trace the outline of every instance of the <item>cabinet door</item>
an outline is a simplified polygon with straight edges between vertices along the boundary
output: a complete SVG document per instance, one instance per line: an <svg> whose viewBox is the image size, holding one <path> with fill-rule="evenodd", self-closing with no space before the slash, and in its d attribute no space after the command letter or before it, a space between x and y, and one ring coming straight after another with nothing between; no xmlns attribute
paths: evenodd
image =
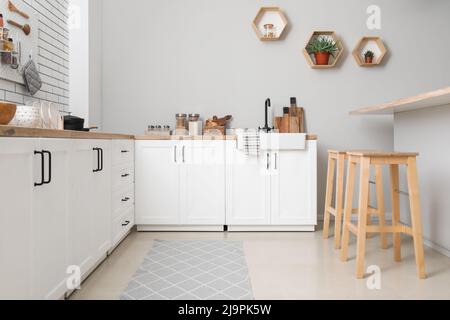
<svg viewBox="0 0 450 320"><path fill-rule="evenodd" d="M44 151L44 174L45 184L34 189L34 212L32 221L33 237L33 298L38 299L60 299L66 293L66 276L68 259L67 226L68 212L69 170L69 161L71 141L59 139L41 139L39 150ZM41 167L36 171L41 173Z"/></svg>
<svg viewBox="0 0 450 320"><path fill-rule="evenodd" d="M226 181L226 212L226 224L230 226L261 226L270 224L270 161L268 153L264 153L259 157L247 156L244 151L238 150L235 142L227 142Z"/></svg>
<svg viewBox="0 0 450 320"><path fill-rule="evenodd" d="M183 163L181 170L181 224L186 225L225 225L225 141L185 141L181 147L181 159Z"/></svg>
<svg viewBox="0 0 450 320"><path fill-rule="evenodd" d="M38 147L38 139L0 138L0 174L1 179L0 190L0 299L28 299L32 298L31 290L32 228L33 204L34 182L40 182L40 177L35 177L34 168L39 166L40 157L33 154Z"/></svg>
<svg viewBox="0 0 450 320"><path fill-rule="evenodd" d="M271 197L272 199L271 224L276 225L317 225L317 211L316 176L317 172L316 153L316 142L309 142L306 151L280 151L272 153Z"/></svg>
<svg viewBox="0 0 450 320"><path fill-rule="evenodd" d="M182 153L179 143L175 141L136 141L136 166L135 170L136 174L135 184L136 202L136 225L177 225L181 224L180 213L180 169Z"/></svg>
<svg viewBox="0 0 450 320"><path fill-rule="evenodd" d="M111 230L112 224L111 201L111 176L112 168L111 141L101 141L97 140L91 142L94 144L94 148L99 149L99 152L95 151L94 158L100 154L100 171L94 173L91 169L91 178L90 209L92 220L92 235L94 254L94 259L97 261L106 255L106 254L111 247ZM97 164L94 159L94 168Z"/></svg>
<svg viewBox="0 0 450 320"><path fill-rule="evenodd" d="M95 265L95 251L93 250L94 236L92 231L93 225L91 194L95 192L92 183L93 170L97 169L97 154L93 149L95 145L90 140L74 140L70 160L70 186L69 209L69 265L80 267L82 275L87 272Z"/></svg>

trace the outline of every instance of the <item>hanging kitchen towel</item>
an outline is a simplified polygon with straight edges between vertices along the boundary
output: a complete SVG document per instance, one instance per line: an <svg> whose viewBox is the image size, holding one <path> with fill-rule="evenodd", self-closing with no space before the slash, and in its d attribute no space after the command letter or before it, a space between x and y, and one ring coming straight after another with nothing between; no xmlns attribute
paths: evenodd
<svg viewBox="0 0 450 320"><path fill-rule="evenodd" d="M259 156L260 154L260 135L258 130L254 129L248 129L243 133L244 147L245 151L248 156Z"/></svg>
<svg viewBox="0 0 450 320"><path fill-rule="evenodd" d="M42 85L42 81L38 71L35 64L33 60L30 59L24 66L23 69L23 75L25 83L25 85L30 94L33 96L41 89Z"/></svg>

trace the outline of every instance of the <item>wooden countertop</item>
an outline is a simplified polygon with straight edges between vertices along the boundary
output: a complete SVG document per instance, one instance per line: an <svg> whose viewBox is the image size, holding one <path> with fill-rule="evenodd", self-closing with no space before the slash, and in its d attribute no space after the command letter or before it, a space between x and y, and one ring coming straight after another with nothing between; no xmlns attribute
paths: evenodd
<svg viewBox="0 0 450 320"><path fill-rule="evenodd" d="M89 132L84 132L64 130L52 130L46 129L30 128L7 126L0 126L0 137L11 137L34 138L51 138L74 139L93 139L106 140L119 139L130 140L134 139L134 135L114 134L105 133Z"/></svg>
<svg viewBox="0 0 450 320"><path fill-rule="evenodd" d="M136 135L138 136L135 136L135 140L154 140L158 141L171 140L188 140L186 141L193 140L201 140L205 141L220 140L229 140L227 141L237 140L237 136L233 135L223 136L197 136L193 137L187 136L166 136L168 137L160 136L140 135ZM312 135L308 134L307 136L307 140L309 141L318 140L318 136L316 135Z"/></svg>
<svg viewBox="0 0 450 320"><path fill-rule="evenodd" d="M137 135L115 134L96 132L86 132L63 130L56 130L7 126L0 125L0 137L10 137L33 138L50 138L73 139L89 139L110 140L114 139L133 140L185 140L235 140L238 138L234 135L221 137L205 136L190 137L184 136L170 136L164 137L144 135ZM309 134L307 136L307 140L318 140L318 136Z"/></svg>
<svg viewBox="0 0 450 320"><path fill-rule="evenodd" d="M450 86L439 90L422 94L412 97L405 98L393 101L388 103L362 108L351 112L350 115L386 115L422 109L447 105L450 105Z"/></svg>

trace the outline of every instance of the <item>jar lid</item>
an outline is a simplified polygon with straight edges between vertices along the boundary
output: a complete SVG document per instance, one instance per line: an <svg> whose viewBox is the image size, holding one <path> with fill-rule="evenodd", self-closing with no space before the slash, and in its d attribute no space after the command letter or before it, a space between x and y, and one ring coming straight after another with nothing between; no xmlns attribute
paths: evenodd
<svg viewBox="0 0 450 320"><path fill-rule="evenodd" d="M265 24L264 27L267 28L273 28L274 26L274 24Z"/></svg>
<svg viewBox="0 0 450 320"><path fill-rule="evenodd" d="M199 118L201 116L198 114L189 114L189 117L195 118Z"/></svg>
<svg viewBox="0 0 450 320"><path fill-rule="evenodd" d="M180 113L175 115L177 116L175 117L180 118L186 118L187 116L187 114L184 114Z"/></svg>

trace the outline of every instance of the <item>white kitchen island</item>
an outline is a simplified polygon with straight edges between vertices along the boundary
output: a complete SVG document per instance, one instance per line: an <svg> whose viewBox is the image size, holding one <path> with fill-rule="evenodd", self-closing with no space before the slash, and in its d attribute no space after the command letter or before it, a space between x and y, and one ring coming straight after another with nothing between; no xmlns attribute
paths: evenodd
<svg viewBox="0 0 450 320"><path fill-rule="evenodd" d="M136 223L140 231L314 231L317 224L317 137L304 135L283 135L271 134L262 140L262 148L259 156L250 156L240 149L235 137L213 140L203 137L189 139L159 140L152 140L147 137L136 137Z"/></svg>
<svg viewBox="0 0 450 320"><path fill-rule="evenodd" d="M450 87L384 104L356 110L350 114L355 115L394 115L395 138L395 151L409 151L419 152L418 165L421 187L421 197L425 244L450 257L450 235L449 231L450 225L450 105ZM406 194L402 194L402 211L408 210ZM406 190L405 175L402 173L402 190ZM409 222L404 215L404 222Z"/></svg>

